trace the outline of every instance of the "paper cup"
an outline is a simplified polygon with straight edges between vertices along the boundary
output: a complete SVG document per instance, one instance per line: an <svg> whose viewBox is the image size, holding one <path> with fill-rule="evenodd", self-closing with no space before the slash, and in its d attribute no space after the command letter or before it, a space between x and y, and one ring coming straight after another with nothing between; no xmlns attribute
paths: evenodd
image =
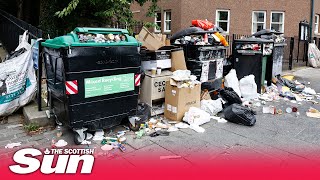
<svg viewBox="0 0 320 180"><path fill-rule="evenodd" d="M157 69L156 68L152 68L151 70L151 74L154 75L156 75L157 71Z"/></svg>
<svg viewBox="0 0 320 180"><path fill-rule="evenodd" d="M163 69L159 68L157 70L157 75L161 75L162 70Z"/></svg>

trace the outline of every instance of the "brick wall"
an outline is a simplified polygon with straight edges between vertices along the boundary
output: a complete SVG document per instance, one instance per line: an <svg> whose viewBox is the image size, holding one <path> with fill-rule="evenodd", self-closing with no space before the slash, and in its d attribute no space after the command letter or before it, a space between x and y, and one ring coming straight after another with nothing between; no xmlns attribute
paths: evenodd
<svg viewBox="0 0 320 180"><path fill-rule="evenodd" d="M230 10L230 34L251 34L252 26L252 11L266 11L266 28L270 29L270 21L271 11L278 11L285 12L285 24L284 26L285 36L298 36L299 28L298 29L299 22L305 19L310 22L310 0L263 0L265 1L257 0L160 0L158 5L160 6L162 10L168 9L172 9L172 34L191 25L191 20L196 19L207 19L210 21L215 22L216 9L221 9ZM135 18L139 20L153 22L155 18L145 18L146 8L148 6L140 7L134 4L131 10L140 10L140 13L135 13ZM320 15L320 0L315 0L315 13Z"/></svg>

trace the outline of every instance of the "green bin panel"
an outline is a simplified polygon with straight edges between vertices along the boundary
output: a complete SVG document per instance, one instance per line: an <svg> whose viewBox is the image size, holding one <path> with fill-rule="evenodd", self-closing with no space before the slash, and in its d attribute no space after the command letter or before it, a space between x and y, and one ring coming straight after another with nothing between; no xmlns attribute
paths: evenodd
<svg viewBox="0 0 320 180"><path fill-rule="evenodd" d="M264 85L264 81L266 80L267 64L268 56L263 56L262 61L262 70L261 81L261 85Z"/></svg>

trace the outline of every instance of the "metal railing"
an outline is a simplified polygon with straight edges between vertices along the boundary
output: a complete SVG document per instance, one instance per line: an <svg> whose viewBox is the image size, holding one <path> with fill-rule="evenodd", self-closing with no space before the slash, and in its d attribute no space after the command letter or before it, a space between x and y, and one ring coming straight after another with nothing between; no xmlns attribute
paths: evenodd
<svg viewBox="0 0 320 180"><path fill-rule="evenodd" d="M32 39L37 39L42 37L42 30L35 27L23 21L4 11L0 9L0 40L7 51L10 52L15 50L19 43L19 36L23 34L28 29L29 41L32 37Z"/></svg>

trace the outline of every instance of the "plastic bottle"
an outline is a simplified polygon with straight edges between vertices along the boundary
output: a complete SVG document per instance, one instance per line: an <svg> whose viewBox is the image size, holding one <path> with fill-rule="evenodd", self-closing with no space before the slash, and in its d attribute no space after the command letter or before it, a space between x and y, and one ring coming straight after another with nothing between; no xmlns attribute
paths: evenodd
<svg viewBox="0 0 320 180"><path fill-rule="evenodd" d="M268 85L267 86L267 81L265 80L261 90L262 93L265 93L267 89Z"/></svg>
<svg viewBox="0 0 320 180"><path fill-rule="evenodd" d="M145 124L141 124L140 126L140 130L137 132L136 133L136 137L139 139L141 139L143 135L144 137L146 128Z"/></svg>
<svg viewBox="0 0 320 180"><path fill-rule="evenodd" d="M56 147L55 144L57 142L56 137L53 137L51 140L51 147L54 148Z"/></svg>
<svg viewBox="0 0 320 180"><path fill-rule="evenodd" d="M62 135L62 127L58 125L56 129L56 134L59 139Z"/></svg>

